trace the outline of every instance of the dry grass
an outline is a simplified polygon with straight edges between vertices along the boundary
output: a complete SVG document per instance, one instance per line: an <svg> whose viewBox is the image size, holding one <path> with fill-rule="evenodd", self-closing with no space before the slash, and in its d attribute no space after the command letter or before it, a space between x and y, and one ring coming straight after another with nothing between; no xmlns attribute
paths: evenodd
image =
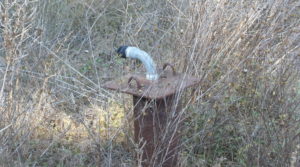
<svg viewBox="0 0 300 167"><path fill-rule="evenodd" d="M104 0L100 1L88 0L50 0L38 1L2 0L0 4L0 66L1 71L0 104L0 166L134 166L136 162L134 156L139 150L133 141L131 97L105 90L101 86L104 82L133 71L138 71L142 68L135 62L121 60L114 56L114 50L120 45L126 44L138 46L151 54L159 66L166 62L174 63L178 71L202 78L200 86L184 94L180 94L185 105L181 113L185 120L180 155L180 166L290 166L295 167L300 165L300 110L299 106L300 90L299 72L300 62L300 2L295 0L245 1L216 0L212 1L181 1L177 0L159 1L124 1Z"/></svg>

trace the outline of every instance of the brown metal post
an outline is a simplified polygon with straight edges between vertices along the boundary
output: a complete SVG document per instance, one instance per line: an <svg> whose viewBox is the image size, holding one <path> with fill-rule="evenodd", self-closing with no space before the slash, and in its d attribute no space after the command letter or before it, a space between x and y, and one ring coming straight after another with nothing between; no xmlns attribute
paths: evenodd
<svg viewBox="0 0 300 167"><path fill-rule="evenodd" d="M142 151L141 155L138 154L137 158L142 161L141 165L144 167L156 167L160 166L165 167L174 167L178 166L178 157L180 136L179 132L181 127L181 113L180 115L181 107L180 100L176 95L180 92L199 83L200 79L183 74L176 73L174 67L169 64L164 64L163 69L171 67L173 71L161 71L159 80L151 81L147 80L143 74L130 74L104 84L105 88L133 95L134 113L134 129L135 141L139 146L140 150Z"/></svg>
<svg viewBox="0 0 300 167"><path fill-rule="evenodd" d="M154 167L158 166L169 167L175 167L177 164L177 160L179 148L178 143L179 143L179 139L180 119L177 112L180 110L180 104L176 104L175 95L171 95L161 99L152 99L142 98L137 96L133 96L134 112L135 121L134 122L134 126L135 140L139 145L143 152L141 156L142 164L143 167Z"/></svg>

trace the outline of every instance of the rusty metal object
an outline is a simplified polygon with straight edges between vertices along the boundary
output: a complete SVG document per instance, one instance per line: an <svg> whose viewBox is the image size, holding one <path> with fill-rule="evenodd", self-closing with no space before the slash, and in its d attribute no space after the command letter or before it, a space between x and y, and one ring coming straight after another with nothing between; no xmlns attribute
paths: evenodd
<svg viewBox="0 0 300 167"><path fill-rule="evenodd" d="M137 85L137 88L140 89L141 89L142 86L141 85L139 81L136 77L131 76L128 80L128 84L130 88L131 87L132 88L131 84L130 84L132 80L135 80Z"/></svg>
<svg viewBox="0 0 300 167"><path fill-rule="evenodd" d="M174 75L173 74L172 72L166 71L164 74L165 77L154 81L147 80L144 76L144 74L131 74L127 75L115 80L111 81L108 82L103 85L103 87L108 89L120 91L120 92L129 94L141 97L152 99L160 99L170 95L174 94L183 90L199 83L200 79L182 74L178 74ZM128 80L132 77L136 78L139 82L141 86L139 90L134 88L133 87L128 85Z"/></svg>
<svg viewBox="0 0 300 167"><path fill-rule="evenodd" d="M157 166L170 167L174 167L178 164L177 160L179 149L178 145L179 145L180 134L179 133L181 126L181 119L179 115L176 115L181 108L181 104L173 104L176 102L175 95L171 95L164 98L155 100L133 96L134 112L135 121L134 122L134 126L135 142L139 143L139 147L142 148L143 146L142 161L143 159L142 166L145 167L152 167Z"/></svg>
<svg viewBox="0 0 300 167"><path fill-rule="evenodd" d="M169 63L165 63L163 66L163 70L165 70L168 66L171 67L172 71L173 71L173 75L176 75L176 73L175 69L173 65Z"/></svg>
<svg viewBox="0 0 300 167"><path fill-rule="evenodd" d="M143 151L141 159L142 159L142 167L154 167L158 166L169 167L174 167L178 164L177 160L179 149L179 144L181 123L183 118L179 113L181 109L181 103L176 94L187 88L195 85L199 83L201 79L183 74L177 74L174 68L171 64L167 63L163 67L163 69L160 74L161 77L157 80L153 81L146 79L144 74L130 74L115 80L105 83L103 87L109 89L114 90L133 95L134 113L134 127L135 141ZM168 66L172 68L172 71L164 71ZM133 79L136 83L136 88L131 84Z"/></svg>

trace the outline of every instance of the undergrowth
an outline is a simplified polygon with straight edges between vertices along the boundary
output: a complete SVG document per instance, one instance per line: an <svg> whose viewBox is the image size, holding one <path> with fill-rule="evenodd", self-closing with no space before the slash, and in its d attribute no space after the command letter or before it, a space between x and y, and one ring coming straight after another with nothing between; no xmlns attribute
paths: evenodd
<svg viewBox="0 0 300 167"><path fill-rule="evenodd" d="M136 61L122 60L115 55L115 49L121 45L131 45L139 47L151 54L159 67L166 62L174 64L178 72L189 74L201 79L200 85L182 95L184 121L179 156L178 166L288 166L295 167L300 165L300 82L299 78L300 56L300 2L295 0L243 1L215 0L211 1L175 0L165 1L155 0L151 1L79 0L50 0L38 1L2 0L0 4L0 67L1 71L0 104L0 166L136 166L136 154L141 152L134 140L131 97L103 89L103 83L126 74L139 71L143 68Z"/></svg>

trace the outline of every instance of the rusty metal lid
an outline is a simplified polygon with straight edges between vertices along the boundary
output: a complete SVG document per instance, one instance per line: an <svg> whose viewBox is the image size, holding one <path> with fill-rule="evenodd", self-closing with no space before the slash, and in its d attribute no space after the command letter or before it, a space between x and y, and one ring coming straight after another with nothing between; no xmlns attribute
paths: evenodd
<svg viewBox="0 0 300 167"><path fill-rule="evenodd" d="M199 83L201 79L183 74L176 74L172 66L173 72L169 71L165 71L160 74L160 79L153 81L145 79L145 74L129 74L115 80L107 82L102 86L108 89L120 91L120 92L129 94L145 98L154 99L160 99L176 93L181 91L189 87L191 87ZM164 67L165 69L165 64Z"/></svg>

